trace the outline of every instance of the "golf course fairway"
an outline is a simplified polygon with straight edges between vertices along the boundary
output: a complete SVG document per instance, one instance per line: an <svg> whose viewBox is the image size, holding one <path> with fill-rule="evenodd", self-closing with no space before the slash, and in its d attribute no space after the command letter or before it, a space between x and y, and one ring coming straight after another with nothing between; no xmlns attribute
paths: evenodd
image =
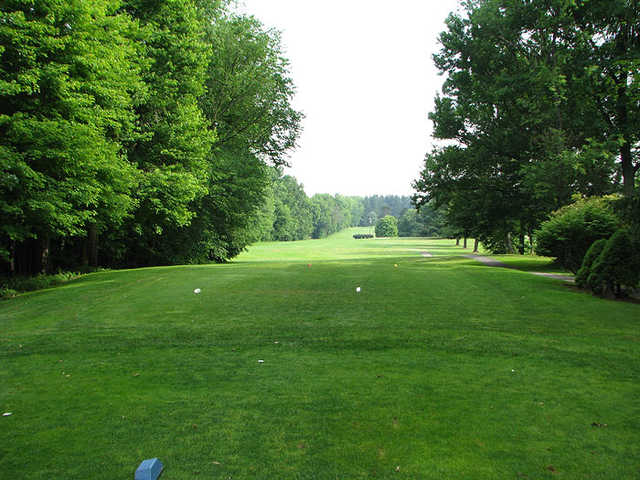
<svg viewBox="0 0 640 480"><path fill-rule="evenodd" d="M637 479L640 475L640 304L599 299L560 280L533 275L528 270L552 271L549 259L530 257L525 270L490 267L463 255L471 253L449 240L409 238L354 240L352 228L323 240L256 244L230 264L166 267L94 273L55 288L25 294L0 302L0 479L131 479L141 460L159 457L165 468L160 480L215 479Z"/></svg>

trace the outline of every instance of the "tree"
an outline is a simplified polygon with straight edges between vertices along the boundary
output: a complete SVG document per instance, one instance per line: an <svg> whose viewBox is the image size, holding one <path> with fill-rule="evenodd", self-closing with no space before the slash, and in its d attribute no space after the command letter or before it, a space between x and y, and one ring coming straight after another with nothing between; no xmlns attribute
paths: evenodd
<svg viewBox="0 0 640 480"><path fill-rule="evenodd" d="M136 231L143 233L142 241L127 263L145 264L226 261L235 256L256 238L256 226L267 196L276 192L269 186L274 180L271 166L284 164L287 150L293 147L299 131L300 114L290 107L294 89L287 70L287 61L282 56L278 32L265 29L257 20L216 10L197 9L190 3L171 27L184 31L181 41L194 43L195 52L185 53L187 60L180 60L180 66L197 68L190 79L200 113L194 114L193 121L200 124L201 139L207 138L213 141L210 149L200 151L193 158L199 162L198 177L190 190L183 192L179 182L167 183L178 210L183 206L181 221L167 221L153 230L134 225ZM156 213L164 203L158 198L151 210ZM173 165L171 171L187 173L184 167ZM273 215L283 211L274 202ZM207 47L202 55L198 53L201 45ZM182 69L174 75L184 75ZM215 139L211 133L210 126L215 132Z"/></svg>
<svg viewBox="0 0 640 480"><path fill-rule="evenodd" d="M362 197L347 197L350 207L350 214L351 222L350 226L360 226L365 214L365 208L364 203Z"/></svg>
<svg viewBox="0 0 640 480"><path fill-rule="evenodd" d="M109 263L115 264L119 261L135 266L170 262L162 253L179 248L177 230L189 226L196 214L196 201L206 194L209 171L207 159L214 136L198 104L198 98L205 92L205 74L210 52L203 34L204 22L194 0L151 0L147 1L125 0L124 8L141 26L138 51L145 87L137 92L139 103L136 109L138 134L127 145L128 159L139 171L140 184L136 192L137 207L132 217L121 231L110 233ZM125 259L116 258L123 252Z"/></svg>
<svg viewBox="0 0 640 480"><path fill-rule="evenodd" d="M272 236L274 240L280 240L287 241L308 239L311 235L313 230L311 202L306 195L301 184L292 176L286 175L277 179L274 185L275 210Z"/></svg>
<svg viewBox="0 0 640 480"><path fill-rule="evenodd" d="M376 237L394 237L398 236L398 223L396 218L392 216L388 215L380 219L376 222L375 233Z"/></svg>
<svg viewBox="0 0 640 480"><path fill-rule="evenodd" d="M289 105L294 92L277 32L265 29L256 19L228 13L228 0L139 0L71 2L11 0L0 7L0 170L0 259L7 263L2 270L36 272L46 267L46 259L55 257L55 266L77 268L76 257L97 266L99 237L101 263L112 267L228 260L256 238L270 233L274 220L259 223L275 213L270 167L286 164L286 154L295 144L302 115ZM306 236L312 227L306 212L306 222L297 222L295 236Z"/></svg>
<svg viewBox="0 0 640 480"><path fill-rule="evenodd" d="M616 149L619 156L618 172L622 178L624 196L631 196L636 188L636 179L640 165L638 150L640 143L640 133L637 126L640 121L640 77L638 73L640 66L640 6L636 0L598 0L590 2L578 2L575 8L575 15L577 27L582 35L583 48L582 52L589 80L586 84L605 126L599 139L611 149Z"/></svg>
<svg viewBox="0 0 640 480"><path fill-rule="evenodd" d="M416 237L421 236L420 234L422 229L420 225L417 220L417 211L414 209L408 209L398 220L398 235L401 237Z"/></svg>
<svg viewBox="0 0 640 480"><path fill-rule="evenodd" d="M412 209L406 210L398 220L398 232L400 237L427 237L440 236L446 233L444 229L444 213L427 204L421 207L419 211Z"/></svg>
<svg viewBox="0 0 640 480"><path fill-rule="evenodd" d="M435 150L427 157L424 171L414 185L417 191L414 201L417 207L434 198L441 205L449 204L450 215L459 216L453 205L466 210L470 202L477 215L471 226L478 236L488 239L503 239L499 242L508 250L511 245L511 234L518 234L520 251L524 251L524 240L550 212L569 202L572 194L577 192L592 195L610 193L615 186L601 179L611 179L614 172L614 157L608 154L615 139L602 137L606 122L598 113L597 97L591 79L590 66L597 33L583 28L583 8L590 8L600 2L583 2L579 5L568 0L553 0L547 3L486 0L466 3L466 16L451 15L447 21L447 30L441 34L442 51L434 57L436 65L447 78L432 115L435 137L455 143ZM462 217L471 219L463 210Z"/></svg>
<svg viewBox="0 0 640 480"><path fill-rule="evenodd" d="M366 222L365 226L373 226L377 223L378 217L377 213L375 211L371 211L367 214L366 218Z"/></svg>
<svg viewBox="0 0 640 480"><path fill-rule="evenodd" d="M410 198L405 196L387 195L388 196L375 195L371 196L363 197L363 207L365 212L375 212L376 216L375 220L370 222L371 218L369 213L365 216L361 217L360 226L365 226L374 225L378 218L382 218L386 215L391 215L397 218L401 216L406 209L410 208L411 204Z"/></svg>
<svg viewBox="0 0 640 480"><path fill-rule="evenodd" d="M213 49L206 73L206 92L199 101L206 118L217 132L217 139L208 158L210 175L201 215L204 225L200 231L209 237L208 243L212 245L218 241L217 254L209 257L219 261L228 260L244 249L255 237L253 231L267 196L273 194L274 225L285 225L286 212L278 202L280 183L270 167L285 165L287 152L293 148L300 131L301 113L292 108L291 103L295 90L288 71L288 61L283 57L279 33L265 28L253 17L225 14L208 24L205 37ZM285 235L291 239L307 236L311 226L308 221L293 227L293 231ZM271 235L277 240L279 234L274 230Z"/></svg>
<svg viewBox="0 0 640 480"><path fill-rule="evenodd" d="M132 191L139 179L124 155L123 146L133 135L135 117L133 113L137 92L141 87L134 40L138 33L136 24L119 11L120 3L101 0L90 2L59 2L44 0L37 2L15 1L4 3L0 9L0 168L1 172L0 189L0 258L9 263L9 270L21 273L34 273L47 268L51 243L72 237L82 238L96 231L119 225L134 205Z"/></svg>

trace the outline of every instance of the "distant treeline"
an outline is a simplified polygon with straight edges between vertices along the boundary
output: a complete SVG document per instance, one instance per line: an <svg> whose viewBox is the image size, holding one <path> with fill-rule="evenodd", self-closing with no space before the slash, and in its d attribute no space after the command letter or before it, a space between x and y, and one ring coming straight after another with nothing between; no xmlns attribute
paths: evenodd
<svg viewBox="0 0 640 480"><path fill-rule="evenodd" d="M346 228L354 226L375 226L378 219L388 215L399 217L412 210L409 196L377 195L364 197L322 194L316 194L309 198L304 191L303 186L292 176L281 174L277 169L273 169L270 185L256 221L253 239L263 241L287 241L314 238L321 238Z"/></svg>
<svg viewBox="0 0 640 480"><path fill-rule="evenodd" d="M453 235L446 226L444 212L434 210L431 205L424 205L419 212L411 207L410 197L390 195L352 196L317 194L309 198L305 193L302 185L294 177L282 174L276 169L272 169L271 185L267 190L267 194L256 220L253 239L260 241L288 241L312 238L321 238L346 228L356 226L375 226L378 220L388 215L398 218L398 235L408 237Z"/></svg>

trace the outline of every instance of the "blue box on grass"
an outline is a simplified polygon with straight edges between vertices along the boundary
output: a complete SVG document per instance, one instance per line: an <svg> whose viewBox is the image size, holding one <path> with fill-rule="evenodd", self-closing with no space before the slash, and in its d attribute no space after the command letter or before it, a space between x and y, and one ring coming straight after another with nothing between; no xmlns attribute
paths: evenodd
<svg viewBox="0 0 640 480"><path fill-rule="evenodd" d="M135 480L156 480L159 476L163 468L162 464L157 457L152 459L147 459L142 461L135 473Z"/></svg>

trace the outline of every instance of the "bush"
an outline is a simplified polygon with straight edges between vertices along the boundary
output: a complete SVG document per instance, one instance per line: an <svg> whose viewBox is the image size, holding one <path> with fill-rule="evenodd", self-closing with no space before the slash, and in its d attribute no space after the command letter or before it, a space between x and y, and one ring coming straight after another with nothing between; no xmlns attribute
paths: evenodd
<svg viewBox="0 0 640 480"><path fill-rule="evenodd" d="M565 268L576 273L582 264L583 259L588 249L596 240L609 238L619 227L619 221L613 211L612 204L616 197L596 197L588 199L581 199L552 213L550 219L543 223L536 233L538 254L553 257Z"/></svg>
<svg viewBox="0 0 640 480"><path fill-rule="evenodd" d="M388 215L377 221L375 228L375 233L376 237L398 237L398 224L397 220L394 216Z"/></svg>
<svg viewBox="0 0 640 480"><path fill-rule="evenodd" d="M78 278L82 275L74 272L60 272L55 274L49 275L42 274L34 276L21 276L0 278L0 298L10 298L21 292L33 291L51 287L62 284Z"/></svg>
<svg viewBox="0 0 640 480"><path fill-rule="evenodd" d="M602 295L612 295L620 296L624 294L626 289L634 289L640 281L640 268L634 250L630 232L626 229L620 229L609 239L600 254L594 262L588 280L589 287L596 293Z"/></svg>
<svg viewBox="0 0 640 480"><path fill-rule="evenodd" d="M374 235L372 234L354 234L353 237L355 239L367 239L374 238Z"/></svg>
<svg viewBox="0 0 640 480"><path fill-rule="evenodd" d="M16 290L10 288L4 287L0 287L0 299L6 299L14 297L17 293Z"/></svg>
<svg viewBox="0 0 640 480"><path fill-rule="evenodd" d="M588 288L588 279L591 272L591 269L595 261L599 256L607 243L606 239L600 239L593 243L586 252L582 265L576 274L575 281L576 285L582 288Z"/></svg>

